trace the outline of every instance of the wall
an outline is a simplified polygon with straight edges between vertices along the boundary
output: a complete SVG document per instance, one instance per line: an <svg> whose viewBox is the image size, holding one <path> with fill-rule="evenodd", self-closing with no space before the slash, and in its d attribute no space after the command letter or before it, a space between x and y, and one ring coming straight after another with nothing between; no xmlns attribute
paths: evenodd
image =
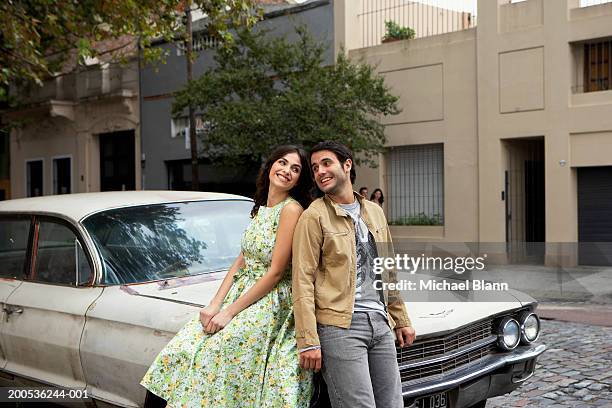
<svg viewBox="0 0 612 408"><path fill-rule="evenodd" d="M610 145L612 118L608 113L612 107L612 92L577 93L575 77L580 70L580 42L612 35L612 3L578 9L578 1L569 0L555 1L530 0L516 4L479 0L478 51L478 82L479 154L482 159L479 166L480 186L480 240L485 241L504 241L504 205L498 194L503 187L503 172L501 140L537 136L543 136L545 140L546 226L546 242L575 242L577 237L576 181L573 166L612 164L612 156L601 153L603 147Z"/></svg>
<svg viewBox="0 0 612 408"><path fill-rule="evenodd" d="M399 104L403 112L393 117L384 118L388 147L418 144L444 143L444 181L445 227L394 227L395 236L418 239L422 238L452 242L477 241L477 195L476 71L475 67L476 31L472 29L430 37L389 43L374 47L352 50L349 56L354 59L362 59L378 67L377 71L384 76L393 93L400 97ZM367 185L371 191L377 186L383 186L383 191L388 192L384 159L377 170L358 168L357 186Z"/></svg>

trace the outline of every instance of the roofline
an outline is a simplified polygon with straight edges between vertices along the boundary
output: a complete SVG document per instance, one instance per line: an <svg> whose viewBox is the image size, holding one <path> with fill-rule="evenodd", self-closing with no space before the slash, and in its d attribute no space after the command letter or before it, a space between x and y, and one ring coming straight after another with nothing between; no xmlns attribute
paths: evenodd
<svg viewBox="0 0 612 408"><path fill-rule="evenodd" d="M294 14L326 5L330 4L331 0L317 0L306 3L296 4L287 4L287 6L279 9L273 9L264 13L262 20L266 20L283 16ZM156 46L166 44L172 44L163 38L159 38L151 42L151 46ZM192 34L206 32L206 29L200 29L194 30ZM181 37L175 36L175 41L181 40Z"/></svg>

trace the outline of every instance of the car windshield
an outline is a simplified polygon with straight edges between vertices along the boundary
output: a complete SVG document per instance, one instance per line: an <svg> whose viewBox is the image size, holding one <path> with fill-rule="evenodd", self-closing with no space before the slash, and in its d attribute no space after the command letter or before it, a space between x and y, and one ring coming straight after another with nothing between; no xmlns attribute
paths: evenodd
<svg viewBox="0 0 612 408"><path fill-rule="evenodd" d="M103 284L125 284L181 277L228 269L240 252L241 237L249 222L249 213L253 203L246 200L220 200L161 204L114 209L94 214L84 220L83 224L93 239L103 263Z"/></svg>

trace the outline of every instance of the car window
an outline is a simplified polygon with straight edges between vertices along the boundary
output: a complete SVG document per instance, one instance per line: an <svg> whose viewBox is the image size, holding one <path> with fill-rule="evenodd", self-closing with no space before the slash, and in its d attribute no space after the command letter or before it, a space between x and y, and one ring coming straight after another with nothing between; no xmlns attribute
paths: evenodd
<svg viewBox="0 0 612 408"><path fill-rule="evenodd" d="M75 285L88 282L91 274L91 270L87 258L78 241L76 234L67 226L62 223L48 220L40 220L39 225L37 250L33 280L40 282L45 282L58 284Z"/></svg>
<svg viewBox="0 0 612 408"><path fill-rule="evenodd" d="M27 253L30 225L30 220L25 218L20 219L16 218L3 218L0 218L0 277L9 278L23 278L27 259Z"/></svg>
<svg viewBox="0 0 612 408"><path fill-rule="evenodd" d="M239 253L241 236L249 222L252 202L244 200L221 200L162 204L114 209L95 214L85 219L83 223L93 239L103 262L103 284L122 284L174 278L222 270L229 268Z"/></svg>

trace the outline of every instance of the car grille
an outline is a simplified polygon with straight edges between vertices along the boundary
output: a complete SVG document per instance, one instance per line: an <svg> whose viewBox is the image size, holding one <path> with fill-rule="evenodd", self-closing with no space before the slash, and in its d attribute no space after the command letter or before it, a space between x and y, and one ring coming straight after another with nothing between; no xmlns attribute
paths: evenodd
<svg viewBox="0 0 612 408"><path fill-rule="evenodd" d="M486 320L468 326L444 336L417 341L409 347L404 349L397 348L397 357L401 373L402 382L412 381L433 376L442 376L447 373L462 367L477 363L484 357L495 351L495 337L492 332L492 320Z"/></svg>

